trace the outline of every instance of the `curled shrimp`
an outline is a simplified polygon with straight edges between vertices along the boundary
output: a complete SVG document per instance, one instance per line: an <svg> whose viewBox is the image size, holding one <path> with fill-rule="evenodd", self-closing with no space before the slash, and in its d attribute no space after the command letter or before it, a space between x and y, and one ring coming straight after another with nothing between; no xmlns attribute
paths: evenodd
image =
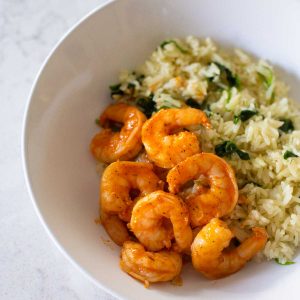
<svg viewBox="0 0 300 300"><path fill-rule="evenodd" d="M100 214L102 223L111 237L118 245L120 238L114 238L115 235L110 233L114 231L109 225L113 223L117 224L116 227L122 232L128 231L125 222L130 222L132 208L137 199L162 188L163 182L156 176L152 170L153 168L152 164L148 163L120 161L110 164L104 171L101 182L100 193L100 205L102 214Z"/></svg>
<svg viewBox="0 0 300 300"><path fill-rule="evenodd" d="M172 245L172 239L175 238L175 243L174 248L178 251L186 251L189 249L192 242L192 231L189 224L188 210L184 202L177 196L161 191L156 191L139 200L133 208L129 227L141 243L150 251L157 251L165 248L170 248Z"/></svg>
<svg viewBox="0 0 300 300"><path fill-rule="evenodd" d="M95 135L90 144L90 149L95 158L103 162L110 163L119 160L129 160L136 156L142 148L141 135L142 126L146 119L145 115L135 107L122 103L118 103L107 107L100 117L99 122L104 128L101 132ZM120 131L115 132L109 127L112 122L122 124Z"/></svg>
<svg viewBox="0 0 300 300"><path fill-rule="evenodd" d="M258 227L252 228L252 235L241 243L238 247L230 250L223 250L230 245L230 241L233 237L233 234L228 227L226 223L214 217L208 224L203 227L194 240L191 249L193 266L206 277L212 279L222 278L238 271L261 250L264 248L267 240L267 234L264 228L260 228Z"/></svg>
<svg viewBox="0 0 300 300"><path fill-rule="evenodd" d="M153 164L153 170L156 175L162 180L165 182L166 180L167 175L169 170L167 169L162 168L157 166L158 165ZM145 151L141 151L135 159L135 161L141 162L145 162L152 163L152 162L148 157L146 152Z"/></svg>
<svg viewBox="0 0 300 300"><path fill-rule="evenodd" d="M164 168L171 168L186 158L199 152L200 148L199 143L195 134L187 131L179 131L183 128L194 125L202 125L207 128L211 128L211 124L203 111L192 108L184 108L178 109L174 108L172 109L165 109L160 111L144 123L142 130L142 141L149 158L158 166Z"/></svg>
<svg viewBox="0 0 300 300"><path fill-rule="evenodd" d="M236 205L238 197L238 189L234 172L228 163L220 157L210 153L200 153L186 159L170 170L167 176L167 181L169 185L169 190L171 193L178 194L185 200L189 210L192 227L202 226L208 223L213 217L220 217L230 213ZM181 190L192 181L192 186L187 191Z"/></svg>
<svg viewBox="0 0 300 300"><path fill-rule="evenodd" d="M130 240L130 236L125 223L116 215L110 215L105 213L101 211L100 216L101 223L110 237L117 245L122 246L124 242Z"/></svg>
<svg viewBox="0 0 300 300"><path fill-rule="evenodd" d="M107 213L112 214L117 214L119 218L127 222L130 222L132 208L137 197L143 197L153 192L162 188L163 183L156 175L153 171L153 166L149 163L122 161L111 163L104 171L101 182L100 195L100 201L101 209Z"/></svg>
<svg viewBox="0 0 300 300"><path fill-rule="evenodd" d="M133 277L145 283L145 286L149 286L149 282L156 282L169 281L173 279L180 274L182 267L182 260L181 255L173 251L168 251L164 250L156 253L152 252L147 252L141 244L134 242L128 241L123 244L121 252L121 256L120 265L122 270L126 272Z"/></svg>

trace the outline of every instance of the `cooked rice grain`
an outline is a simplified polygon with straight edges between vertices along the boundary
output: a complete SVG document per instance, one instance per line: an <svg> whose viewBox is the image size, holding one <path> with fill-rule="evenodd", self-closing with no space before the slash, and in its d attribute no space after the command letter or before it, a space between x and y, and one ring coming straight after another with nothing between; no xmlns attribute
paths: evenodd
<svg viewBox="0 0 300 300"><path fill-rule="evenodd" d="M156 109L187 106L185 101L190 98L197 102L207 113L213 126L211 130L203 129L197 130L203 151L214 152L215 146L225 141L233 141L240 149L250 154L250 160L241 160L237 154L225 158L234 168L238 181L240 193L247 201L241 201L226 221L244 238L253 226L264 226L270 236L263 253L267 259L277 258L281 262L292 260L300 241L300 158L294 157L284 159L284 153L288 150L300 156L300 117L299 108L288 96L288 86L278 79L271 65L262 60L258 61L239 49L232 52L227 52L221 49L209 38L203 40L190 36L183 40L176 39L157 48L146 62L135 72L124 71L120 78L125 97L116 97L117 100L132 102L144 97L156 101ZM290 119L294 125L294 131L284 132L279 129L283 124L283 119ZM254 116L243 122L237 118L244 109L257 112ZM134 84L135 90L128 92L128 84Z"/></svg>

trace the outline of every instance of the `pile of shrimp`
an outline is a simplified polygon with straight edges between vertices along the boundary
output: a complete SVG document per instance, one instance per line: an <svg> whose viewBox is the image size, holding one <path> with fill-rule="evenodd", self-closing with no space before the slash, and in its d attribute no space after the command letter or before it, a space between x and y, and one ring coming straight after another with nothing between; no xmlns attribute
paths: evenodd
<svg viewBox="0 0 300 300"><path fill-rule="evenodd" d="M182 269L182 256L189 257L195 269L207 278L212 279L222 278L238 271L260 251L264 248L268 237L264 228L252 227L252 233L246 239L237 241L233 232L221 218L229 215L236 205L239 195L234 171L226 161L212 153L203 153L197 136L186 129L190 126L201 126L210 130L211 125L205 113L198 109L190 108L173 108L161 110L148 119L137 107L122 103L109 105L100 117L100 125L104 128L91 140L90 151L98 161L108 164L103 174L100 184L100 216L101 222L110 237L121 249L120 265L123 271L143 282L147 287L151 283L178 279ZM115 124L119 125L119 131L112 130Z"/></svg>

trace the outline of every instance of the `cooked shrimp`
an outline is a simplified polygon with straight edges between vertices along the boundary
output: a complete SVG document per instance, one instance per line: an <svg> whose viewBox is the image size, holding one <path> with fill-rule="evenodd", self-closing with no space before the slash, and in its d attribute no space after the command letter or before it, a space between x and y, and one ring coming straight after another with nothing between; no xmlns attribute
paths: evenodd
<svg viewBox="0 0 300 300"><path fill-rule="evenodd" d="M228 163L220 157L210 153L200 153L186 159L170 170L167 176L167 181L169 185L169 191L172 193L177 194L181 192L181 196L185 201L189 210L192 227L202 226L208 223L213 217L220 217L230 213L236 205L238 197L238 189L234 172ZM188 192L180 191L193 180L196 182Z"/></svg>
<svg viewBox="0 0 300 300"><path fill-rule="evenodd" d="M193 242L191 249L192 251L192 262L194 267L206 277L212 279L222 278L238 271L265 246L267 239L267 234L264 228L260 228L258 227L252 228L253 234L239 245L239 246L231 250L224 249L229 246L230 241L233 237L233 234L228 227L226 223L214 217L207 225L206 224L198 234Z"/></svg>
<svg viewBox="0 0 300 300"><path fill-rule="evenodd" d="M158 166L164 168L171 168L186 158L199 152L200 148L199 143L195 134L187 131L179 131L182 129L189 126L200 124L208 128L212 127L204 112L200 110L192 108L184 108L178 109L174 108L172 109L165 109L160 111L146 121L142 129L142 140L149 158Z"/></svg>
<svg viewBox="0 0 300 300"><path fill-rule="evenodd" d="M148 163L130 162L116 162L109 165L105 170L102 177L100 192L100 215L101 221L107 232L114 242L119 245L122 245L124 241L129 239L129 235L126 223L130 221L132 208L134 204L139 198L159 189L161 189L163 182L152 172L152 164Z"/></svg>
<svg viewBox="0 0 300 300"><path fill-rule="evenodd" d="M144 197L144 196L162 188L163 182L157 177L153 171L153 167L151 163L132 162L124 161L120 161L110 164L104 171L101 182L100 193L100 202L101 210L105 212L105 213L118 215L121 220L128 222L130 221L132 208L137 197Z"/></svg>
<svg viewBox="0 0 300 300"><path fill-rule="evenodd" d="M192 231L189 224L188 210L184 202L179 197L162 191L156 191L139 200L132 210L132 215L130 223L130 228L141 243L150 251L157 251L163 249L164 247L169 248L172 246L172 240L174 237L176 243L174 246L177 251L184 251L188 250L192 242Z"/></svg>
<svg viewBox="0 0 300 300"><path fill-rule="evenodd" d="M178 276L181 271L182 267L182 260L181 255L173 251L161 251L156 253L152 252L147 252L141 244L134 242L129 241L124 243L121 252L121 256L120 265L122 270L126 272L133 277L145 283L145 286L149 286L149 282L156 282L169 281Z"/></svg>
<svg viewBox="0 0 300 300"><path fill-rule="evenodd" d="M100 161L108 163L118 160L129 160L136 156L142 148L141 133L142 126L146 120L146 116L135 107L122 103L118 103L107 107L100 117L100 125L105 128L99 133L95 135L90 144L90 149L94 157ZM109 126L111 122L120 123L123 125L119 132L114 132Z"/></svg>
<svg viewBox="0 0 300 300"><path fill-rule="evenodd" d="M158 166L154 164L153 166L153 170L156 175L162 180L165 182L166 180L167 175L169 170L159 167ZM152 163L150 159L148 157L146 152L144 151L143 151L139 153L135 160L136 161L141 162L145 162Z"/></svg>
<svg viewBox="0 0 300 300"><path fill-rule="evenodd" d="M125 222L124 222L116 215L110 215L103 212L101 212L100 215L100 219L103 226L110 237L117 245L122 246L124 242L130 240L130 236Z"/></svg>

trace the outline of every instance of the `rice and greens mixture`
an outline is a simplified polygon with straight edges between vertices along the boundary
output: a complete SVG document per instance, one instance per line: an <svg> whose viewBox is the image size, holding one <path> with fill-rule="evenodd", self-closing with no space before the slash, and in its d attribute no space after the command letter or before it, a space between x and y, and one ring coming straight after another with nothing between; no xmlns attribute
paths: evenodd
<svg viewBox="0 0 300 300"><path fill-rule="evenodd" d="M226 220L238 238L242 241L254 226L265 227L270 237L262 254L268 259L273 259L282 264L290 264L300 243L300 157L300 116L299 109L293 101L288 98L288 87L277 78L271 65L265 61L254 59L239 49L229 52L220 49L208 38L203 40L190 36L183 40L176 39L164 41L143 65L134 72L121 72L119 84L111 86L111 96L117 101L125 101L138 106L148 117L162 108L177 108L189 106L205 111L211 122L213 129L193 128L199 139L203 152L214 152L228 161L235 171L240 193L238 204L230 216Z"/></svg>

